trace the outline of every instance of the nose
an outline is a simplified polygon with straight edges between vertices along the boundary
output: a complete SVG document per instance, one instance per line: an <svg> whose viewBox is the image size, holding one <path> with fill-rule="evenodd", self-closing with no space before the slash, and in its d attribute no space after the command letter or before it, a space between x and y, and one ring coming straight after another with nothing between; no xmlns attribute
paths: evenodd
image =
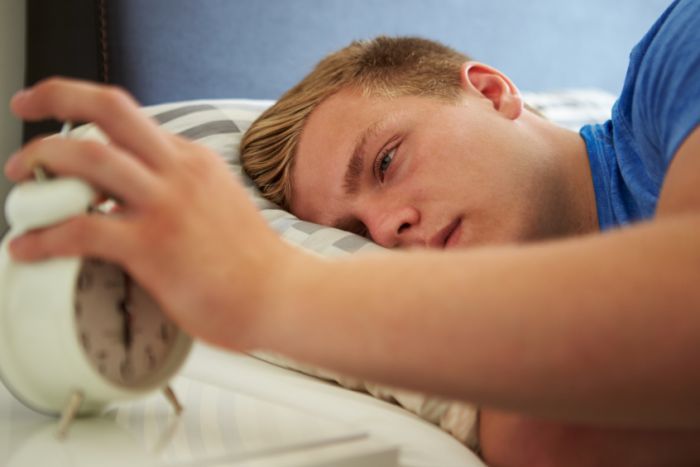
<svg viewBox="0 0 700 467"><path fill-rule="evenodd" d="M374 242L382 246L389 248L426 245L425 239L421 238L417 228L420 222L421 216L419 210L412 206L385 206L379 205L367 211L367 215L363 221L368 230L371 237Z"/></svg>

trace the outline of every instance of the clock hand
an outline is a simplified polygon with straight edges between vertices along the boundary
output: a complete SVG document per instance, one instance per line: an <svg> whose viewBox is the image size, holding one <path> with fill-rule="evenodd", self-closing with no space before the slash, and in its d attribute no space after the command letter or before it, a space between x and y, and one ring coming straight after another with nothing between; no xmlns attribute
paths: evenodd
<svg viewBox="0 0 700 467"><path fill-rule="evenodd" d="M123 324L123 335L122 333L123 342L127 350L130 350L133 339L131 324L131 313L129 310L129 304L131 297L131 281L129 277L126 273L123 273L124 283L124 288L125 292L123 297L119 304L120 313L122 314Z"/></svg>

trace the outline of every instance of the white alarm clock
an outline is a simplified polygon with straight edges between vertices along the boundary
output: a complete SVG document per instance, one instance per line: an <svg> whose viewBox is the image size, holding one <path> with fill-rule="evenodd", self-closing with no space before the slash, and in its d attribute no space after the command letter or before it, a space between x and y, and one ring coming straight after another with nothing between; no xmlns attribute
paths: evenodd
<svg viewBox="0 0 700 467"><path fill-rule="evenodd" d="M180 407L168 384L188 355L192 342L160 309L154 300L117 265L90 258L58 258L29 263L16 262L9 256L8 245L10 240L28 230L48 226L87 211L96 200L95 192L88 184L78 178L56 178L24 182L14 187L6 201L6 218L11 229L0 244L0 377L16 398L34 410L47 414L62 415L58 433L63 435L74 416L97 413L110 402L138 397L157 389L163 389L178 413Z"/></svg>

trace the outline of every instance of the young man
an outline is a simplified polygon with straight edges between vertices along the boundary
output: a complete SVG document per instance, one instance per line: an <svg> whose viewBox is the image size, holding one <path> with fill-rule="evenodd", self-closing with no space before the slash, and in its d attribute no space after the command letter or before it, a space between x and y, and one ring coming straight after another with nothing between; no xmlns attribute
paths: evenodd
<svg viewBox="0 0 700 467"><path fill-rule="evenodd" d="M700 121L700 54L699 50L700 9L687 3L671 6L634 51L626 85L610 123L584 128L580 134L558 128L524 109L516 86L505 75L446 47L425 40L380 38L354 44L326 58L301 82L289 91L252 126L241 143L244 167L266 196L304 219L357 232L386 247L460 248L488 244L519 243L588 234L652 218L671 160ZM607 458L611 465L641 465L639 454L651 465L672 463L671 458L654 457L654 450L682 452L685 445L700 444L700 433L659 433L558 426L483 409L481 441L488 456L505 462L523 460L523 450L547 443L549 454L570 466L574 462L564 451L585 449L595 458L576 457L583 464ZM600 269L600 280L570 298L585 301L569 308L571 313L589 313L599 300L604 303L606 287L635 293L629 276L615 273L605 260L627 268L623 246L609 258L591 258L597 263L580 266ZM532 292L525 305L514 300L510 305L520 309L520 319L538 319L532 300L547 306L570 287L557 291L554 278L547 292ZM668 179L657 217L692 206L666 193L693 189L671 188ZM562 260L550 266L577 282L579 264ZM639 317L633 303L618 302L620 307L628 307L625 325L632 326ZM484 287L498 287L506 278L479 278ZM687 288L675 300L692 295L685 278L673 277ZM644 254L639 245L626 247L629 253ZM506 283L502 292L507 293L519 284ZM461 339L469 333L462 327L456 334ZM698 180L700 171L695 170L688 179ZM500 457L507 448L515 458ZM400 279L392 287L403 293ZM523 276L538 271L524 267ZM698 461L700 446L691 454ZM387 298L387 306L401 301ZM667 310L656 298L659 310ZM574 367L583 365L572 358ZM578 352L590 354L584 346Z"/></svg>
<svg viewBox="0 0 700 467"><path fill-rule="evenodd" d="M12 108L21 118L96 121L112 139L109 145L55 138L31 143L9 160L5 172L13 181L27 178L37 163L58 174L80 176L124 203L118 216L82 216L15 240L11 252L22 261L79 253L121 263L189 333L231 349L263 348L367 379L472 401L482 406L481 443L487 460L497 465L697 465L700 413L700 193L696 187L700 177L700 2L686 0L673 3L633 52L628 77L611 122L571 134L525 110L514 84L498 70L462 58L439 60L418 79L408 79L420 58L444 49L431 43L413 42L405 60L391 42L376 42L379 54L369 61L359 44L349 49L359 67L343 72L350 57L336 53L264 115L245 139L246 167L266 194L306 219L357 231L388 247L409 247L410 251L329 261L308 256L282 243L266 226L219 158L205 149L160 131L122 91L62 80L50 80L13 98Z"/></svg>

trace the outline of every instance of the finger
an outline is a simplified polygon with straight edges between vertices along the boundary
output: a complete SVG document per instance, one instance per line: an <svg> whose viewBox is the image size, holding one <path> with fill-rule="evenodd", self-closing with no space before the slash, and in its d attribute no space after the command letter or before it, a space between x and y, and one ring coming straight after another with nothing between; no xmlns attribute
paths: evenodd
<svg viewBox="0 0 700 467"><path fill-rule="evenodd" d="M24 91L15 95L11 101L11 108L16 115L25 120L37 120L53 118L63 121L84 121L93 122L99 126L112 142L135 154L153 167L161 167L169 162L169 150L171 146L168 135L159 128L157 124L140 110L139 105L128 93L116 87L63 78L49 78Z"/></svg>
<svg viewBox="0 0 700 467"><path fill-rule="evenodd" d="M94 257L113 262L120 263L125 254L128 236L128 224L118 217L104 215L88 214L74 217L50 227L31 231L13 239L9 245L10 254L15 261L31 262L56 257Z"/></svg>
<svg viewBox="0 0 700 467"><path fill-rule="evenodd" d="M62 138L45 138L34 140L9 159L5 166L5 174L10 180L19 181L30 178L35 167L40 166L55 174L63 176L75 176L84 180L90 184L98 191L106 193L132 206L138 206L150 200L160 185L155 175L141 162L117 147L92 140L74 140Z"/></svg>

